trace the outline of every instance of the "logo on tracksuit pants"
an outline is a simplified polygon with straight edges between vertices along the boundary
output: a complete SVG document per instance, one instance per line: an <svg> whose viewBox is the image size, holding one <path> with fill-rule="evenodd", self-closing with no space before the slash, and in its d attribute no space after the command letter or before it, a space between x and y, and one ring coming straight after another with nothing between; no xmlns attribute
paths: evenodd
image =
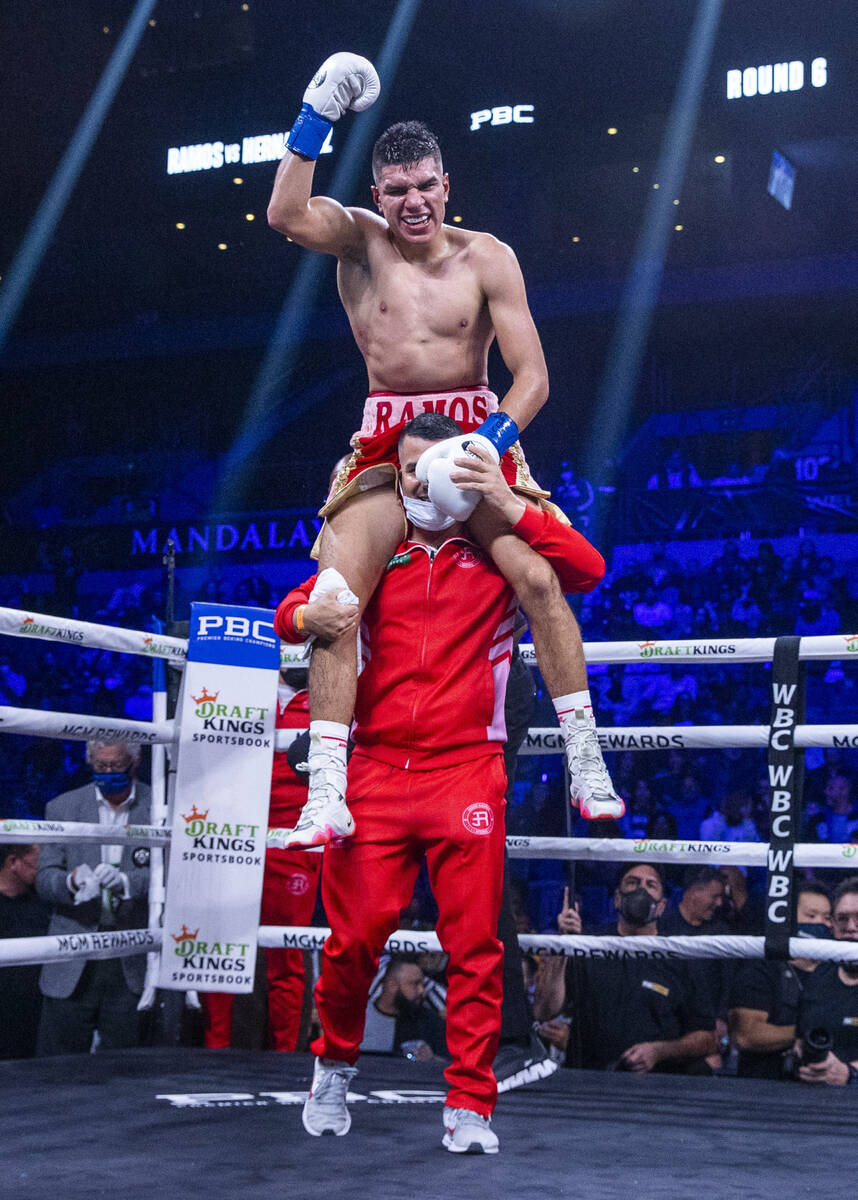
<svg viewBox="0 0 858 1200"><path fill-rule="evenodd" d="M462 813L462 821L464 826L470 833L481 836L490 834L494 827L494 814L490 806L484 802L477 802L468 806Z"/></svg>

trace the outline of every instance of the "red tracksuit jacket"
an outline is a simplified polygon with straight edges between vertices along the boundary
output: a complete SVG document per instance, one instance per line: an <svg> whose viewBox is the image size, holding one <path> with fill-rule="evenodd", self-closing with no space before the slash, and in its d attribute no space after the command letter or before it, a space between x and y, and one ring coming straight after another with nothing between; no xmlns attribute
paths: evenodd
<svg viewBox="0 0 858 1200"><path fill-rule="evenodd" d="M501 752L506 733L503 713L517 598L483 550L463 537L454 537L435 549L406 538L389 564L366 609L361 630L365 665L358 681L353 738L358 751L395 766L417 770L442 767ZM513 530L554 566L564 592L591 591L604 575L604 559L579 533L549 513L529 506ZM303 640L291 621L295 607L308 601L316 576L289 593L277 609L274 625L279 637L292 643Z"/></svg>

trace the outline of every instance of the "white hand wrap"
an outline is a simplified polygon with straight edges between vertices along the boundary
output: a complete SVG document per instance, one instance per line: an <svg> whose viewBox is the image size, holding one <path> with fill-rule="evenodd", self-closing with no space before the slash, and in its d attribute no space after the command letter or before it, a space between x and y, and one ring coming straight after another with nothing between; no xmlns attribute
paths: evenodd
<svg viewBox="0 0 858 1200"><path fill-rule="evenodd" d="M357 606L359 602L358 597L353 593L344 577L334 568L329 567L320 572L310 596L310 603L333 591L337 590L337 600L339 604ZM358 675L362 669L361 637L359 628L357 634L357 653ZM316 635L310 635L305 642L305 657L309 658Z"/></svg>

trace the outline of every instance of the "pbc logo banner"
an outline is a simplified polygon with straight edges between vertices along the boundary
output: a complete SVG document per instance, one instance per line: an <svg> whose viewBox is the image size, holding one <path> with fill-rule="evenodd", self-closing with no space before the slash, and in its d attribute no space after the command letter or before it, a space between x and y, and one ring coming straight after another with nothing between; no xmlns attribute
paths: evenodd
<svg viewBox="0 0 858 1200"><path fill-rule="evenodd" d="M280 660L279 641L274 632L273 622L274 610L194 602L191 606L191 616L188 660L192 661L245 667L278 668Z"/></svg>

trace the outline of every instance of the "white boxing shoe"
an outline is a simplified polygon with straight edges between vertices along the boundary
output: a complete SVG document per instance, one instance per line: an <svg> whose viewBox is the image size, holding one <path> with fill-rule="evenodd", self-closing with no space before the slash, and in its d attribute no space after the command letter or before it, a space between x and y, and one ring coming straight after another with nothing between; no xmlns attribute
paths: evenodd
<svg viewBox="0 0 858 1200"><path fill-rule="evenodd" d="M310 795L301 812L294 828L287 836L284 845L286 849L303 848L329 844L332 840L351 836L355 830L355 822L340 791L322 779L316 786L310 785Z"/></svg>
<svg viewBox="0 0 858 1200"><path fill-rule="evenodd" d="M345 802L345 759L322 745L318 735L311 734L309 763L299 763L297 770L310 772L308 798L293 829L283 844L288 849L326 845L333 840L351 836L355 830L354 820Z"/></svg>
<svg viewBox="0 0 858 1200"><path fill-rule="evenodd" d="M566 759L570 777L570 799L573 806L579 809L584 819L591 820L610 818L618 821L626 812L625 802L616 794L603 758L596 728L581 709L574 712L572 728L564 730Z"/></svg>

